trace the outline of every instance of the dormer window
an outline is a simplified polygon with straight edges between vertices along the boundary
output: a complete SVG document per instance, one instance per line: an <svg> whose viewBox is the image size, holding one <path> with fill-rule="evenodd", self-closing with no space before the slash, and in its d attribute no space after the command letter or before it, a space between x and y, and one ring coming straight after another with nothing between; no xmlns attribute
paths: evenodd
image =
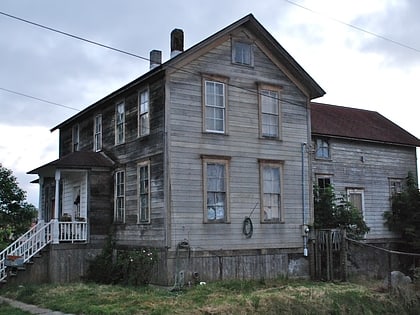
<svg viewBox="0 0 420 315"><path fill-rule="evenodd" d="M249 43L238 41L233 41L232 56L232 62L236 64L251 66L253 66L253 54L252 45Z"/></svg>

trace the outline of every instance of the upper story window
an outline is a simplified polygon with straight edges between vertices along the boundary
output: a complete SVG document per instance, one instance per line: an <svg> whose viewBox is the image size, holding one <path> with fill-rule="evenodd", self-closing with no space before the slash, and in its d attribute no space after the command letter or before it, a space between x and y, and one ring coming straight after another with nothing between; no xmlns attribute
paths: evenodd
<svg viewBox="0 0 420 315"><path fill-rule="evenodd" d="M228 221L229 190L228 189L228 159L220 159L216 158L203 158L203 173L204 195L205 204L204 209L204 221L207 222L223 223Z"/></svg>
<svg viewBox="0 0 420 315"><path fill-rule="evenodd" d="M259 93L261 123L260 132L262 137L273 138L281 139L281 114L279 97L281 92L273 87L260 86Z"/></svg>
<svg viewBox="0 0 420 315"><path fill-rule="evenodd" d="M251 66L253 65L253 53L252 44L240 41L234 40L233 39L232 50L232 62L236 64Z"/></svg>
<svg viewBox="0 0 420 315"><path fill-rule="evenodd" d="M149 90L145 90L140 92L138 97L139 101L138 116L138 127L139 137L143 136L148 135L150 131L149 114Z"/></svg>
<svg viewBox="0 0 420 315"><path fill-rule="evenodd" d="M125 172L123 171L117 171L115 174L115 185L114 189L115 193L114 208L114 222L123 223L125 218Z"/></svg>
<svg viewBox="0 0 420 315"><path fill-rule="evenodd" d="M274 163L272 162L266 162L262 161L260 164L261 197L261 218L262 222L278 222L283 221L282 208L283 201L282 194L282 164L279 162Z"/></svg>
<svg viewBox="0 0 420 315"><path fill-rule="evenodd" d="M73 126L72 131L72 146L73 152L79 151L79 145L80 131L79 124L77 124Z"/></svg>
<svg viewBox="0 0 420 315"><path fill-rule="evenodd" d="M98 114L100 115L96 115L94 119L94 151L97 152L102 150L102 115Z"/></svg>
<svg viewBox="0 0 420 315"><path fill-rule="evenodd" d="M206 132L225 133L226 131L226 84L218 81L204 80L204 89L205 93L204 98L204 117L205 115L204 124L204 129Z"/></svg>
<svg viewBox="0 0 420 315"><path fill-rule="evenodd" d="M116 105L115 134L115 144L119 144L124 143L125 139L125 102L121 102Z"/></svg>
<svg viewBox="0 0 420 315"><path fill-rule="evenodd" d="M321 138L317 138L315 141L315 157L318 158L329 159L330 157L330 149L329 142L325 139Z"/></svg>
<svg viewBox="0 0 420 315"><path fill-rule="evenodd" d="M149 162L145 162L138 165L138 186L139 184L138 190L139 198L138 196L139 204L139 223L150 223L150 166Z"/></svg>

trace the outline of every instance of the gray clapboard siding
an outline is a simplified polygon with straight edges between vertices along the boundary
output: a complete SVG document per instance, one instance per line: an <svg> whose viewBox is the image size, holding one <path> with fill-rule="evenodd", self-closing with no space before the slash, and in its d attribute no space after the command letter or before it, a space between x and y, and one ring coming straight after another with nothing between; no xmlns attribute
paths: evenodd
<svg viewBox="0 0 420 315"><path fill-rule="evenodd" d="M415 148L385 144L381 144L370 142L342 140L330 138L331 150L331 161L314 160L313 165L314 175L321 174L328 174L332 175L332 181L337 193L338 194L345 193L347 188L359 188L364 190L364 218L371 231L367 234L366 238L378 238L395 237L384 224L383 213L390 210L390 197L389 178L396 178L404 179L410 171L416 174L415 154Z"/></svg>
<svg viewBox="0 0 420 315"><path fill-rule="evenodd" d="M230 41L226 41L218 47L190 63L186 69L189 75L182 71L172 73L169 80L170 94L169 148L171 159L171 222L173 246L180 240L188 239L193 247L210 249L269 248L294 248L302 246L301 230L300 225L302 221L300 144L307 141L307 112L305 106L305 98L278 68L256 47L254 58L254 69L230 64ZM202 169L201 155L229 156L230 222L221 224L204 223ZM283 184L288 187L283 190L285 223L260 224L260 180L258 159L279 160L284 161ZM228 77L227 96L227 135L219 135L203 133L202 98L202 82L200 73L209 73ZM298 105L282 102L282 140L259 139L259 112L257 90L257 81L274 84L283 87L281 98L294 99ZM250 214L256 203L257 206L252 215L254 226L254 236L247 240L242 233L242 225L244 217ZM246 91L235 86L252 90L253 92ZM195 70L198 75L191 75ZM184 123L188 116L188 124Z"/></svg>

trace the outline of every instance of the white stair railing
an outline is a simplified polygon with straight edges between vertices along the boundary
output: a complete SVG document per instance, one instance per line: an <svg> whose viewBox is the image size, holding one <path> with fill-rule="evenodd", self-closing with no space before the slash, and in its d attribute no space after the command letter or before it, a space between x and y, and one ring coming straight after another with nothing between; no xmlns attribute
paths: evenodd
<svg viewBox="0 0 420 315"><path fill-rule="evenodd" d="M0 253L0 281L3 281L7 276L7 271L6 260L8 256L18 256L22 258L24 263L28 262L31 258L42 250L46 246L52 241L52 222L45 223L41 221L27 232L20 237Z"/></svg>

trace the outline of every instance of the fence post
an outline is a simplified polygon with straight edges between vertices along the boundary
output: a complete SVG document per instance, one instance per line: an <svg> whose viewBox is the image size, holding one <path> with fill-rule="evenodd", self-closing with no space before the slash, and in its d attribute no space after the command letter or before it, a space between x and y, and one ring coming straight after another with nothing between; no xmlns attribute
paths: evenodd
<svg viewBox="0 0 420 315"><path fill-rule="evenodd" d="M388 258L388 290L391 291L392 287L391 275L392 271L392 261L391 252L392 251L388 250L388 256L387 254Z"/></svg>
<svg viewBox="0 0 420 315"><path fill-rule="evenodd" d="M346 231L347 230L343 229L341 231L341 238L342 236L341 243L340 257L341 269L341 280L343 281L347 281L347 272L348 274L347 265L347 246Z"/></svg>

